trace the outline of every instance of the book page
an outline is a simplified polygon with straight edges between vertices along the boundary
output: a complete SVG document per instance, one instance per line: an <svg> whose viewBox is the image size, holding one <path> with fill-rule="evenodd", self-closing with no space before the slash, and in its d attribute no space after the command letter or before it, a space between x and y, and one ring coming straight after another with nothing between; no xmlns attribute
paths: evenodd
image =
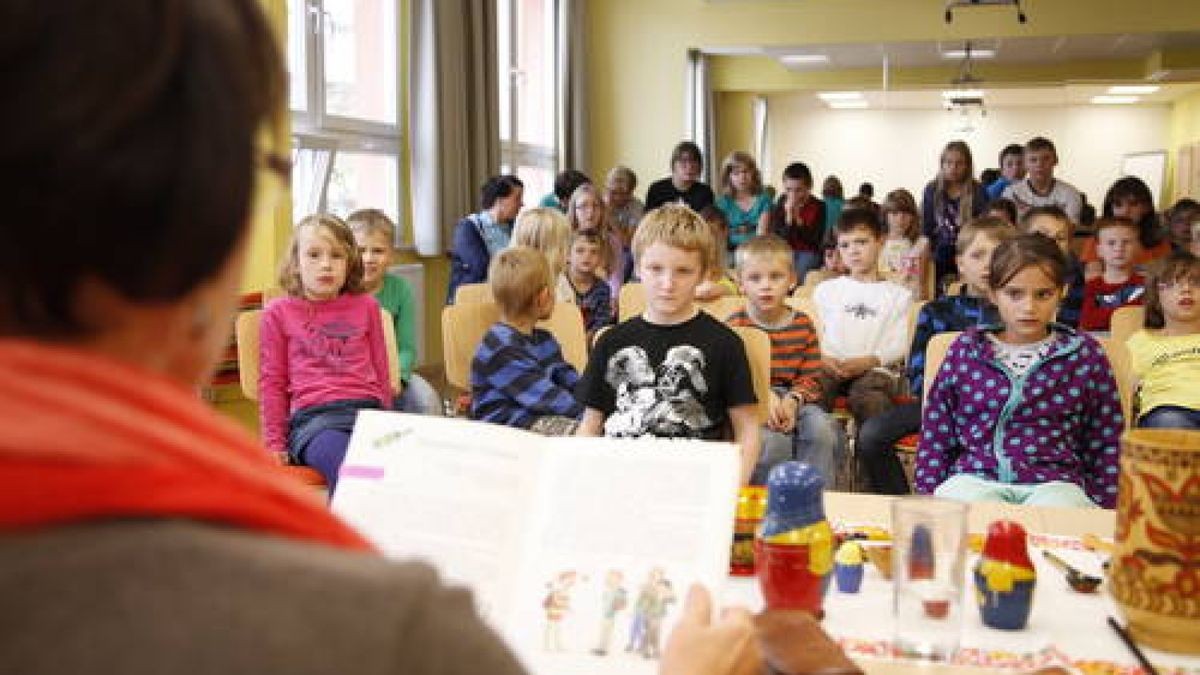
<svg viewBox="0 0 1200 675"><path fill-rule="evenodd" d="M508 597L514 585L525 522L532 504L541 437L507 427L451 419L382 411L364 411L359 414L331 507L390 558L423 560L436 567L446 583L463 585L472 589L482 617L500 631L503 617L509 614Z"/></svg>
<svg viewBox="0 0 1200 675"><path fill-rule="evenodd" d="M532 533L521 569L512 616L504 634L531 672L542 674L657 672L658 657L692 583L702 582L718 597L727 572L740 465L736 448L730 444L658 439L548 439L531 527Z"/></svg>

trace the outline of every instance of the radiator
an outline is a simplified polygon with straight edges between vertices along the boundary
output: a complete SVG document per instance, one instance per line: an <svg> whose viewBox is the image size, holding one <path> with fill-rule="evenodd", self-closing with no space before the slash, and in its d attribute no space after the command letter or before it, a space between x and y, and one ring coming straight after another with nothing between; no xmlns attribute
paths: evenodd
<svg viewBox="0 0 1200 675"><path fill-rule="evenodd" d="M416 337L416 355L414 365L423 365L425 353L425 276L424 265L420 263L408 263L391 266L388 272L406 280L411 287L415 305L414 312L416 319L415 331Z"/></svg>

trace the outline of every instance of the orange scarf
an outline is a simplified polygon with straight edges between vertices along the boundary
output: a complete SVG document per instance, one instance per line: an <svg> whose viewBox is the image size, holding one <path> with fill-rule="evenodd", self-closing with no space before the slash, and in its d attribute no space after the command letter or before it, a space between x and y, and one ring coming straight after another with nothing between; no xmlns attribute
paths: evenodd
<svg viewBox="0 0 1200 675"><path fill-rule="evenodd" d="M163 376L80 349L4 339L0 343L0 532L124 518L169 518L190 519L356 550L373 550L364 539L330 513L316 492L280 474L265 450L241 428L203 404L194 394Z"/></svg>

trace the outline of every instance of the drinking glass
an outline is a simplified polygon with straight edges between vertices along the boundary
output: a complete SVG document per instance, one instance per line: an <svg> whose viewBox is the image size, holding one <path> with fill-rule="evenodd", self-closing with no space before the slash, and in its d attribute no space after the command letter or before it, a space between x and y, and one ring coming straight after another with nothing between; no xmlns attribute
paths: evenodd
<svg viewBox="0 0 1200 675"><path fill-rule="evenodd" d="M958 648L963 620L963 597L967 534L967 504L928 497L907 497L894 501L892 508L894 608L896 650L903 656L939 661L950 660Z"/></svg>

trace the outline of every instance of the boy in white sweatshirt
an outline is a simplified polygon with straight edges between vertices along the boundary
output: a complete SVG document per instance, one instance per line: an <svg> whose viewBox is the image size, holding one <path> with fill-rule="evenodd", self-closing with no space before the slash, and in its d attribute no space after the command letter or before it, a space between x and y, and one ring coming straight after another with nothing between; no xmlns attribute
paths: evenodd
<svg viewBox="0 0 1200 675"><path fill-rule="evenodd" d="M888 410L893 404L893 395L898 392L908 341L908 312L912 299L911 292L903 286L883 279L878 270L878 260L884 240L883 226L874 212L864 209L848 209L841 214L836 229L838 251L850 274L822 282L814 291L813 298L820 325L820 340L826 375L832 381L825 391L848 395L848 406L858 426L870 417Z"/></svg>

